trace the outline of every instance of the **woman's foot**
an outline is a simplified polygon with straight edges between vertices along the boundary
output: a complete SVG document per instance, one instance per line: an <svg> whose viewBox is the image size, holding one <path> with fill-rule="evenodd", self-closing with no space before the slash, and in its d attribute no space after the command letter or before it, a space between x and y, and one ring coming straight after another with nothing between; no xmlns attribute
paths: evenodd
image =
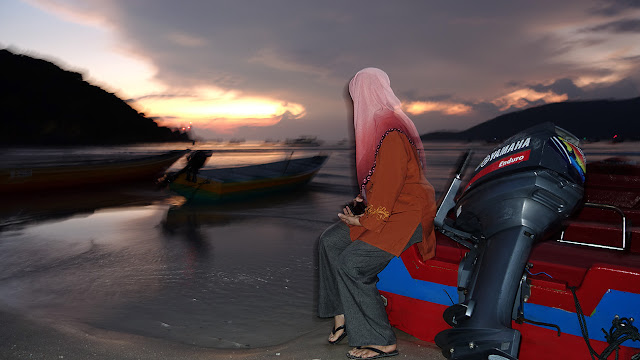
<svg viewBox="0 0 640 360"><path fill-rule="evenodd" d="M389 357L398 355L396 344L385 346L373 345L365 346L361 346L354 348L347 353L347 357L351 359L374 359L378 358Z"/></svg>
<svg viewBox="0 0 640 360"><path fill-rule="evenodd" d="M346 336L345 319L344 315L336 315L334 318L334 326L332 331L328 339L329 343L334 344L338 343Z"/></svg>

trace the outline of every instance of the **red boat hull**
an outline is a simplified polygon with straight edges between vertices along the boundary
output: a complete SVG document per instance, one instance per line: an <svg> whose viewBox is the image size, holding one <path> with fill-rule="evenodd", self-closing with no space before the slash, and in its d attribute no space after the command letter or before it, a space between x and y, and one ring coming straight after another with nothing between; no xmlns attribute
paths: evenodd
<svg viewBox="0 0 640 360"><path fill-rule="evenodd" d="M391 325L424 341L433 342L436 335L441 331L450 328L443 319L441 315L448 306L421 301L408 297L381 291L382 295L388 300L387 310ZM585 344L583 337L569 334L562 334L559 338L556 331L528 324L521 324L513 323L513 327L521 332L522 337L519 360L538 360L542 358L567 359L590 359L589 351ZM619 353L621 359L629 359L635 354L639 353L640 349L622 346ZM609 345L605 342L591 339L590 344L599 354Z"/></svg>
<svg viewBox="0 0 640 360"><path fill-rule="evenodd" d="M640 167L608 162L588 164L585 202L602 204L616 207L615 212L610 209L585 207L565 223L564 233L553 234L550 238L535 245L528 260L531 265L531 295L524 307L524 318L538 322L554 324L560 327L561 335L554 327L513 322L512 326L523 334L519 355L520 360L547 358L568 359L589 359L590 355L578 319L575 300L570 288L575 288L579 304L584 314L591 346L600 354L608 345L601 329L609 331L615 316L640 319L640 240L640 227L632 225L640 223ZM387 301L387 311L392 325L422 340L433 342L436 334L451 327L441 318L445 309L458 301L457 286L458 266L467 249L438 232L436 257L423 263L415 246L404 252L401 257L393 260L379 276L378 288ZM561 238L614 248L622 246L622 214L626 225L625 250L581 246L555 241ZM630 359L632 355L640 353L640 341L627 340L619 349L620 359Z"/></svg>

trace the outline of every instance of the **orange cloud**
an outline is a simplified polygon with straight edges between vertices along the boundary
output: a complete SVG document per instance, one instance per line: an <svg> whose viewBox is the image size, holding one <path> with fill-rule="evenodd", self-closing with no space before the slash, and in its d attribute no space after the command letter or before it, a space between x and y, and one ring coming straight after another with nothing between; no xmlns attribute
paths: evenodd
<svg viewBox="0 0 640 360"><path fill-rule="evenodd" d="M539 92L529 89L521 89L494 100L491 102L500 108L500 111L504 111L512 107L521 108L528 106L531 102L543 100L546 103L551 103L560 102L568 100L568 96L565 94L556 94L551 91L543 92Z"/></svg>
<svg viewBox="0 0 640 360"><path fill-rule="evenodd" d="M460 115L465 114L471 112L472 108L469 106L464 104L447 102L421 101L416 101L408 103L404 106L406 111L413 115L418 115L427 112L439 112L448 115Z"/></svg>

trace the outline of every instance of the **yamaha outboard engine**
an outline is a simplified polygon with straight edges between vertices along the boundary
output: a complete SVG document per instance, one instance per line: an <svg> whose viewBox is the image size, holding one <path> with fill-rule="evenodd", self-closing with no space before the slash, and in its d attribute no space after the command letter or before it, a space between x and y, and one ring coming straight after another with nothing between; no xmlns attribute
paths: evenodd
<svg viewBox="0 0 640 360"><path fill-rule="evenodd" d="M476 168L464 191L456 198L461 181L460 168L438 210L435 221L437 229L470 249L459 267L458 277L459 303L449 307L442 316L453 328L440 332L434 340L448 359L517 359L521 334L511 327L529 290L525 270L532 246L546 235L575 209L582 198L585 175L585 160L576 137L551 123L545 123L516 134L488 154ZM448 216L450 210L455 210L455 216Z"/></svg>

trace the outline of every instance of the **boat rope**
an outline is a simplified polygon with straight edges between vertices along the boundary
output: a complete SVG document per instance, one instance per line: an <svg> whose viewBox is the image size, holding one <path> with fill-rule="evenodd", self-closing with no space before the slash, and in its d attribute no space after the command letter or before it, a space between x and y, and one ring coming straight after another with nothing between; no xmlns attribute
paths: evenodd
<svg viewBox="0 0 640 360"><path fill-rule="evenodd" d="M586 323L586 319L577 296L575 287L569 287L573 295L577 314L582 334L590 353L592 360L606 360L613 351L616 354L615 359L617 360L619 355L619 348L622 343L630 339L633 341L640 341L640 334L635 326L632 325L633 321L633 318L620 317L616 315L613 320L609 333L602 328L606 340L609 345L599 355L591 346ZM633 355L638 359L640 359L637 355Z"/></svg>
<svg viewBox="0 0 640 360"><path fill-rule="evenodd" d="M528 319L521 315L516 319L516 323L521 324L524 322L540 326L544 326L551 327L555 328L557 331L557 336L560 337L561 335L561 329L558 325L551 323L540 322Z"/></svg>
<svg viewBox="0 0 640 360"><path fill-rule="evenodd" d="M452 298L448 293L445 288L444 290L443 288L443 290L445 293L449 298L453 306L454 303L455 305L455 303Z"/></svg>
<svg viewBox="0 0 640 360"><path fill-rule="evenodd" d="M531 273L529 269L530 268L526 268L526 270L529 274L533 276L540 275L545 275L550 278L553 279L553 277L547 273L545 272Z"/></svg>
<svg viewBox="0 0 640 360"><path fill-rule="evenodd" d="M288 156L286 161L287 161L286 163L282 174L285 175L291 161L291 159L294 153L294 151L292 151Z"/></svg>

